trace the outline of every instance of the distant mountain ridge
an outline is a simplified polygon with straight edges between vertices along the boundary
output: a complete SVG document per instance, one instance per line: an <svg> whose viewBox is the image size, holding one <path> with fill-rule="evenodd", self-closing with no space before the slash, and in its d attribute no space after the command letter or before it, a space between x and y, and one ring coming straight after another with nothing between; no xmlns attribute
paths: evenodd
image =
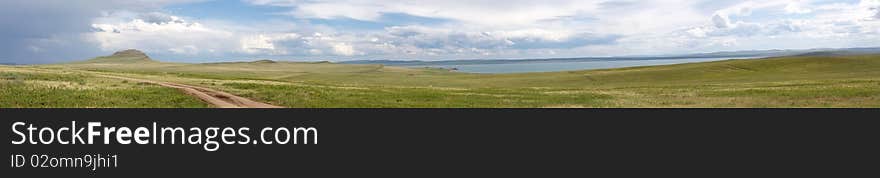
<svg viewBox="0 0 880 178"><path fill-rule="evenodd" d="M623 60L657 60L670 59L693 58L745 58L768 57L795 56L812 56L845 55L874 54L880 54L880 47L873 47L871 48L845 48L837 49L827 48L799 50L760 50L738 51L732 51L705 53L701 53L678 55L652 56L633 56L611 57L593 57L571 58L555 58L533 59L478 59L456 60L431 61L413 60L358 60L339 62L345 64L379 64L395 66L410 66L433 65L462 65L485 64L498 64L519 63L542 62L565 62Z"/></svg>

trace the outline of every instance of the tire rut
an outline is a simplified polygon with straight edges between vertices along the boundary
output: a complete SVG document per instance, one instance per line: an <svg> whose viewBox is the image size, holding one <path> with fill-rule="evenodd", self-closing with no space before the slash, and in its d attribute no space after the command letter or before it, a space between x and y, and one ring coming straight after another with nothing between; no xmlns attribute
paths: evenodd
<svg viewBox="0 0 880 178"><path fill-rule="evenodd" d="M196 97L206 102L219 108L282 108L282 107L260 102L254 101L247 98L208 88L200 87L168 82L164 82L118 76L106 75L98 75L102 77L112 78L131 81L154 84L166 87L179 89L185 93Z"/></svg>

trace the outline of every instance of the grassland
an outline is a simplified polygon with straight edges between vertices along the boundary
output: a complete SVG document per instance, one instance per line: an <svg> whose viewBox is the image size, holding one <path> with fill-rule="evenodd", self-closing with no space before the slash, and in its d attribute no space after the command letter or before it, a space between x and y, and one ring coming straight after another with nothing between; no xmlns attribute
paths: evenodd
<svg viewBox="0 0 880 178"><path fill-rule="evenodd" d="M734 60L700 63L598 70L538 73L504 74L472 74L433 69L419 69L392 67L377 65L351 65L322 63L275 62L271 61L194 64L170 63L142 60L128 56L123 60L106 57L78 63L21 67L2 67L0 72L11 70L57 73L80 73L91 82L105 79L94 79L94 74L106 74L182 83L218 89L260 101L287 107L527 107L830 107L880 107L880 55L830 57L794 57ZM74 102L64 104L48 101L48 106L103 107L107 105L81 103L75 106L75 99L69 99ZM10 105L8 101L0 101L0 106L27 107L42 105L23 104ZM157 103L148 107L182 107L171 103ZM88 82L84 86L104 89L109 86ZM3 88L0 92L9 93L14 89ZM22 100L20 96L12 96L13 100ZM152 87L140 86L139 90ZM11 97L3 94L4 100Z"/></svg>
<svg viewBox="0 0 880 178"><path fill-rule="evenodd" d="M107 108L122 107L126 108L197 107L209 107L199 100L183 94L176 90L143 83L133 83L121 80L96 77L92 75L82 73L38 70L31 68L8 67L0 66L0 108L18 108L22 107L33 108L47 107L56 108Z"/></svg>

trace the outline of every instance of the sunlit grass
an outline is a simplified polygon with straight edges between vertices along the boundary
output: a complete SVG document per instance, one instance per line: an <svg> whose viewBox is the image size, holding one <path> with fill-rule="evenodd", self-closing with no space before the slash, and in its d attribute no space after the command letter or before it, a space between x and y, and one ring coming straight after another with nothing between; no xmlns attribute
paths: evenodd
<svg viewBox="0 0 880 178"><path fill-rule="evenodd" d="M130 83L125 81L96 78L81 74L70 74L66 75L39 73L23 73L1 72L0 77L0 107L7 108L103 108L151 108L206 107L208 106L197 99L181 93L175 89L140 83Z"/></svg>

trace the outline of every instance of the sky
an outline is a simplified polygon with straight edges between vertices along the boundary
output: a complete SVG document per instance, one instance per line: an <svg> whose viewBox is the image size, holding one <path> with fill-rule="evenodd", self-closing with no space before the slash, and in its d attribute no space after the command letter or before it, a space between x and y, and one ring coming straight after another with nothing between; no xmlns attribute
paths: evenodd
<svg viewBox="0 0 880 178"><path fill-rule="evenodd" d="M126 49L139 49L158 60L180 62L234 61L265 59L300 61L338 61L376 59L409 60L498 59L657 55L746 50L867 47L880 47L880 0L768 0L756 1L734 0L457 0L126 0L3 0L0 6L0 63L37 64L63 62L87 59Z"/></svg>

